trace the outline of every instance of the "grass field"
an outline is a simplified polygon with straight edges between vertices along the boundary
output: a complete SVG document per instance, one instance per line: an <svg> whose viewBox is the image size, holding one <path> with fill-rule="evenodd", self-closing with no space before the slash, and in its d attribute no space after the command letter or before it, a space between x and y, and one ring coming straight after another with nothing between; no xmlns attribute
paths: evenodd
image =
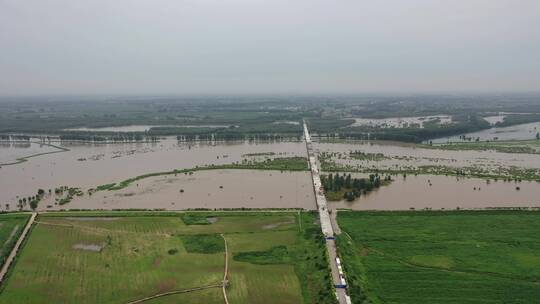
<svg viewBox="0 0 540 304"><path fill-rule="evenodd" d="M320 303L320 299L332 299L325 253L320 230L314 223L316 215L312 213L253 213L229 212L209 213L195 212L190 216L168 212L158 217L158 213L138 212L134 217L128 212L112 212L95 217L96 213L72 212L61 214L40 215L27 242L0 295L0 303L124 303L165 292L210 285L221 284L224 272L224 244L220 234L227 240L229 255L229 268L227 293L230 303ZM223 303L223 296L219 287L189 293L173 295L151 300L146 303ZM258 260L237 260L236 256L248 256L254 252L263 252L275 247L286 248L287 259L262 263ZM199 219L212 216L211 222L205 223Z"/></svg>
<svg viewBox="0 0 540 304"><path fill-rule="evenodd" d="M338 214L338 222L343 232L338 239L338 247L344 262L346 274L354 303L538 303L540 296L540 212L524 211L468 211L446 212L351 212L343 211Z"/></svg>
<svg viewBox="0 0 540 304"><path fill-rule="evenodd" d="M11 251L24 227L29 217L29 214L0 214L0 266L2 266L5 260Z"/></svg>
<svg viewBox="0 0 540 304"><path fill-rule="evenodd" d="M168 296L144 302L146 304L202 304L200 303L209 304L223 304L224 300L223 295L221 289L213 288L215 289L209 289L196 292Z"/></svg>

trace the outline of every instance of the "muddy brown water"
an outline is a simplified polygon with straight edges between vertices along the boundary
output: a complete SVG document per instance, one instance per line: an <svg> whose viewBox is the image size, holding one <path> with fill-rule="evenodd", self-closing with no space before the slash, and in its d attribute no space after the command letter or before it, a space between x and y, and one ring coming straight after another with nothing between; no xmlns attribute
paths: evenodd
<svg viewBox="0 0 540 304"><path fill-rule="evenodd" d="M305 144L301 142L272 142L251 143L237 142L212 145L204 143L179 143L174 139L168 139L158 143L112 144L62 144L71 151L40 156L19 164L0 168L0 210L5 210L5 203L11 203L10 210L14 210L17 197L35 195L38 188L49 189L63 185L79 187L84 191L95 186L119 181L146 173L214 164L224 164L242 160L243 154L274 152L276 157L305 156ZM71 203L63 206L54 205L54 196L46 196L39 206L40 210L69 209L93 209L154 208L176 210L191 208L315 208L310 172L291 172L244 170L212 170L197 172L193 175L161 176L141 180L122 190L97 192L92 196L75 197ZM524 182L519 184L520 190L515 190L515 184L498 181L487 185L483 179L473 179L457 180L453 177L437 176L408 176L405 181L398 176L393 184L382 188L352 203L343 202L331 204L335 206L356 209L381 209L386 210L430 207L434 209L474 208L524 206L540 206L540 184ZM338 162L366 166L402 166L433 165L464 166L478 165L483 167L514 166L522 168L540 168L540 155L471 151L448 151L416 148L412 145L386 142L356 142L342 144L314 143L316 150L347 153L356 150L372 153L381 153L402 158L371 162L352 160L338 160ZM0 155L7 156L7 148L0 150ZM432 182L432 187L427 184L428 179ZM482 190L472 190L477 186Z"/></svg>
<svg viewBox="0 0 540 304"><path fill-rule="evenodd" d="M24 142L6 142L0 141L0 165L5 164L12 163L17 161L17 159L26 157L40 153L45 153L57 151L60 149L47 145L44 145L36 143Z"/></svg>
<svg viewBox="0 0 540 304"><path fill-rule="evenodd" d="M349 208L355 210L402 210L430 208L435 210L460 208L469 209L495 207L540 207L540 182L523 182L519 183L498 181L492 181L488 184L485 180L473 178L469 179L443 176L419 175L420 176L395 177L391 184L380 188L352 202L331 202L330 206L334 208ZM363 176L361 173L352 175ZM520 186L520 190L515 189Z"/></svg>
<svg viewBox="0 0 540 304"><path fill-rule="evenodd" d="M51 208L46 208L46 204L52 204L45 199L40 205L40 209L44 210L67 209L119 209L140 208L178 210L193 208L294 208L315 209L314 195L309 172L292 172L245 170L206 170L196 172L191 175L182 174L152 177L141 180L123 189L115 191L103 191L97 192L90 196L75 197L71 203L62 206L56 205Z"/></svg>
<svg viewBox="0 0 540 304"><path fill-rule="evenodd" d="M70 149L70 151L39 156L20 164L0 167L0 203L4 209L5 203L11 203L13 209L19 196L24 197L36 194L38 188L49 189L64 185L78 187L85 189L99 185L116 182L139 175L154 172L190 168L212 164L226 164L242 160L242 154L255 153L276 152L275 157L305 156L305 144L301 142L231 142L213 145L202 143L180 143L174 139L168 139L158 143L106 144L62 144L62 146ZM5 149L0 149L0 154L4 153Z"/></svg>
<svg viewBox="0 0 540 304"><path fill-rule="evenodd" d="M451 176L418 175L418 176L408 175L405 180L400 176L394 177L395 181L390 185L364 196L352 203L347 202L331 203L334 207L364 210L378 209L387 210L405 210L411 208L420 209L430 207L434 209L476 208L499 207L535 207L540 206L540 183L534 182L524 182L516 184L501 181L488 183L482 179L457 179ZM315 143L316 149L321 152L339 152L346 155L350 152L356 150L368 153L381 153L390 158L380 161L372 161L349 159L334 159L338 163L344 165L361 166L361 168L372 168L389 169L408 166L415 167L423 165L446 166L452 167L475 166L494 169L513 166L520 168L540 168L540 155L532 154L520 154L502 153L491 151L450 151L418 148L414 145L388 142L366 141L356 141L345 143ZM514 190L516 186L520 187L519 191ZM359 176L366 176L362 174L355 174ZM427 181L431 181L432 187Z"/></svg>

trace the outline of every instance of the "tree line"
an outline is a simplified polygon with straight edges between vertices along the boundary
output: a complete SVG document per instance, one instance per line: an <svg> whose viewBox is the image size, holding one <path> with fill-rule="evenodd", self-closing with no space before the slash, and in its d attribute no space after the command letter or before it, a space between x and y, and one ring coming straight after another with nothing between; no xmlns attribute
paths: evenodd
<svg viewBox="0 0 540 304"><path fill-rule="evenodd" d="M340 175L339 173L335 175L331 174L321 176L321 181L325 192L336 198L336 195L341 195L342 198L348 201L352 201L361 196L361 194L365 194L391 181L391 176L388 175L383 177L377 174L370 174L368 178L360 178L352 177L351 174L344 174Z"/></svg>

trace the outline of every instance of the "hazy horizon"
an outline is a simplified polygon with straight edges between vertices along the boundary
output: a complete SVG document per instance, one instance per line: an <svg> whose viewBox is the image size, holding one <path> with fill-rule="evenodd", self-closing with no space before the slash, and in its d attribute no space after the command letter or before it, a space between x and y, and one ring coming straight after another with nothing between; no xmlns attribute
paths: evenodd
<svg viewBox="0 0 540 304"><path fill-rule="evenodd" d="M168 1L78 1L56 0L28 1L0 0L0 96L34 96L173 95L287 95L378 94L501 93L514 92L537 93L540 88L540 1L479 0L437 1L428 0L360 2L307 0L289 1L233 0L225 2L214 0Z"/></svg>

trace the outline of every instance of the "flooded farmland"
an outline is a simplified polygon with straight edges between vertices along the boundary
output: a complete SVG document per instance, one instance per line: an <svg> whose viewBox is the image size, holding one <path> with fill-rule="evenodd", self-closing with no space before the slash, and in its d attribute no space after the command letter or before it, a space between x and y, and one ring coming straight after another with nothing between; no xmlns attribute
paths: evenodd
<svg viewBox="0 0 540 304"><path fill-rule="evenodd" d="M99 144L77 143L54 143L70 150L65 152L41 155L25 162L0 168L0 210L8 210L6 203L11 203L11 211L19 197L34 196L38 188L47 190L62 186L79 187L84 195L74 197L72 201L64 205L55 204L55 195L46 195L39 205L38 210L77 209L164 209L173 210L195 208L315 208L309 172L293 172L242 170L219 170L197 171L190 175L179 174L146 178L118 191L99 191L89 196L86 191L99 185L119 182L125 179L147 173L194 168L198 166L228 164L248 159L260 159L279 157L305 156L305 142L227 142L214 144L205 142L188 143L169 138L156 142ZM484 179L468 179L443 176L421 175L416 176L409 174L405 180L399 175L394 177L394 182L352 203L332 203L337 207L357 209L420 209L428 207L438 209L526 206L540 206L540 185L534 181L517 183L500 181L487 184ZM374 141L353 141L336 143L315 142L314 146L317 153L331 153L333 162L340 165L369 170L416 168L423 166L445 166L455 168L476 166L493 170L504 168L524 168L540 170L540 155L503 153L491 151L452 151L422 148L412 144ZM56 150L55 148L32 143L19 147L4 145L0 152L2 159L11 159L30 154ZM378 156L373 159L351 157L350 152L359 152Z"/></svg>
<svg viewBox="0 0 540 304"><path fill-rule="evenodd" d="M338 203L332 203L332 207L365 210L377 209L388 210L400 210L412 208L419 209L428 208L439 209L505 207L540 207L540 183L535 181L511 182L491 180L440 175L419 175L407 174L405 178L401 174L392 176L394 180L390 185L382 187L364 196L351 203L343 201ZM417 168L421 166L445 166L457 168L478 166L496 172L502 168L540 169L540 154L516 154L487 151L451 151L419 148L414 145L383 142L365 142L357 141L345 143L316 143L317 152L333 153L332 161L340 165L362 170L385 170L411 168ZM365 159L356 159L349 156L354 151L378 156L373 160ZM352 174L361 176L365 174Z"/></svg>
<svg viewBox="0 0 540 304"><path fill-rule="evenodd" d="M488 129L464 134L466 138L470 138L473 140L485 141L502 140L528 140L535 139L538 132L540 132L540 122L536 122L532 123L522 124L506 127L495 127ZM460 142L464 140L459 135L450 137L440 138L432 140L433 143ZM497 122L496 118L491 117L489 121L492 122Z"/></svg>
<svg viewBox="0 0 540 304"><path fill-rule="evenodd" d="M372 118L355 118L355 121L352 126L366 126L384 128L398 128L415 127L423 128L425 123L431 123L440 125L451 124L452 122L452 117L448 115L434 115L430 116L403 117L382 118L378 119Z"/></svg>
<svg viewBox="0 0 540 304"><path fill-rule="evenodd" d="M43 200L40 204L40 210L51 210L68 208L73 209L150 209L165 209L170 210L204 208L210 209L217 208L302 208L310 210L315 208L313 189L311 183L310 173L306 171L297 172L264 171L250 170L203 170L188 174L168 175L152 177L141 180L123 189L114 191L100 191L93 194L74 198L72 202L63 206L55 205L53 198Z"/></svg>
<svg viewBox="0 0 540 304"><path fill-rule="evenodd" d="M26 163L0 167L0 203L4 204L9 202L14 203L18 196L22 197L34 195L38 188L49 189L61 186L67 186L80 187L84 189L118 181L146 173L176 169L184 169L213 164L227 164L239 161L245 158L244 154L274 152L273 157L305 156L305 144L301 142L229 142L212 145L207 143L187 143L179 142L174 139L168 139L155 143L131 143L103 144L63 143L58 145L71 150L66 152L49 154L29 159ZM0 154L9 151L11 149L0 149Z"/></svg>
<svg viewBox="0 0 540 304"><path fill-rule="evenodd" d="M468 209L498 207L540 207L540 184L536 182L525 182L517 183L513 182L493 181L488 182L482 179L426 175L408 176L404 179L400 176L394 177L394 182L362 196L353 202L342 201L329 203L332 208L344 208L358 210L407 210L413 208L417 210L427 208L435 210L446 209Z"/></svg>
<svg viewBox="0 0 540 304"><path fill-rule="evenodd" d="M413 144L378 141L350 141L341 143L327 143L321 142L314 144L317 152L337 153L337 155L331 159L338 164L368 169L392 169L425 166L445 166L458 168L462 167L479 166L486 168L497 169L503 167L510 168L508 167L531 168L540 169L540 154L526 154L504 153L492 151L477 151L467 150L461 151L421 148ZM348 154L355 151L372 154L380 154L379 158L375 160L363 159L354 159Z"/></svg>
<svg viewBox="0 0 540 304"><path fill-rule="evenodd" d="M64 131L85 131L85 132L89 131L98 132L148 132L151 128L160 127L172 127L195 128L217 128L230 127L227 125L132 125L128 126L105 127L91 128L86 127L74 128L69 128Z"/></svg>
<svg viewBox="0 0 540 304"><path fill-rule="evenodd" d="M17 162L21 158L29 157L37 154L48 153L52 152L59 151L59 149L52 146L38 143L24 141L18 142L4 142L0 141L0 166L9 164Z"/></svg>

